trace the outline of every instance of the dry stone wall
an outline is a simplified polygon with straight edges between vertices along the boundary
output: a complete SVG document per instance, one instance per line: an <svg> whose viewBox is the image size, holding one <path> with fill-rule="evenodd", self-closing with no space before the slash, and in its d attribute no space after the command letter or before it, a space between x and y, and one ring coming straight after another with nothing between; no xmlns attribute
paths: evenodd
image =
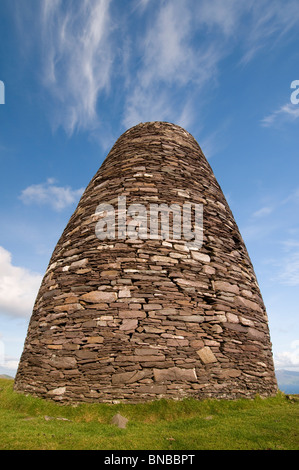
<svg viewBox="0 0 299 470"><path fill-rule="evenodd" d="M36 300L15 382L15 390L59 401L89 402L144 401L162 398L234 398L272 395L277 391L266 310L249 256L230 209L208 163L195 139L181 127L164 122L138 124L123 134L115 144L99 170L89 184L55 248ZM116 238L101 240L94 233L100 217L96 209L101 202L118 208L119 196L126 197L126 205L139 203L148 208L150 204L182 205L188 202L203 206L203 243L200 249L191 249L184 239L127 238L116 225Z"/></svg>

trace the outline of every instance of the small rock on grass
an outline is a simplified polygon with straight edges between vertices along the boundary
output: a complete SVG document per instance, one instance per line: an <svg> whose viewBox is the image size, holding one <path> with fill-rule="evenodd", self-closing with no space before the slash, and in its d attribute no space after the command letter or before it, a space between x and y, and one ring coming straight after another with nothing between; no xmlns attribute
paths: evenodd
<svg viewBox="0 0 299 470"><path fill-rule="evenodd" d="M118 413L116 415L115 414L111 420L111 424L114 424L118 426L118 427L123 429L127 427L125 426L127 425L128 419L124 417Z"/></svg>

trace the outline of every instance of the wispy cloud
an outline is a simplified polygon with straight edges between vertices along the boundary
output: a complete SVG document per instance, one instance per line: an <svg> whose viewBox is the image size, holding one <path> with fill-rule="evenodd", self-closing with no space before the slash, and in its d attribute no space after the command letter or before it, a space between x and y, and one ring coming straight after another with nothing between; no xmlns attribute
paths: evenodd
<svg viewBox="0 0 299 470"><path fill-rule="evenodd" d="M288 256L284 257L279 263L279 273L277 279L280 283L289 286L299 286L299 250L294 249L294 250L290 252Z"/></svg>
<svg viewBox="0 0 299 470"><path fill-rule="evenodd" d="M299 116L299 105L294 105L290 103L287 103L264 118L262 119L261 124L265 127L270 127L275 124L280 123L278 124L288 121L288 122L296 120Z"/></svg>
<svg viewBox="0 0 299 470"><path fill-rule="evenodd" d="M43 0L41 10L41 28L43 40L44 65L43 74L44 83L55 100L55 126L61 125L71 134L76 128L91 129L98 125L97 102L100 94L109 90L111 69L113 61L112 46L109 41L109 35L111 26L110 7L111 0L81 0L75 4L67 0Z"/></svg>
<svg viewBox="0 0 299 470"><path fill-rule="evenodd" d="M295 189L284 199L283 198L282 204L290 204L290 203L294 204L298 204L299 202L299 187Z"/></svg>
<svg viewBox="0 0 299 470"><path fill-rule="evenodd" d="M299 242L298 240L294 240L290 239L282 242L282 244L285 250L286 251L288 252L294 248L298 248L299 250Z"/></svg>
<svg viewBox="0 0 299 470"><path fill-rule="evenodd" d="M246 65L251 61L264 49L274 48L283 37L298 25L299 21L299 12L296 0L286 0L282 9L281 3L270 0L261 0L257 2L253 0L228 0L224 2L221 0L202 0L193 11L197 17L199 24L204 24L207 28L209 32L221 32L224 38L230 39L230 46L234 48L237 42L242 54L239 64Z"/></svg>
<svg viewBox="0 0 299 470"><path fill-rule="evenodd" d="M294 216L298 213L299 195L299 188L296 187L287 193L281 188L281 190L276 188L276 192L269 193L265 193L259 208L252 212L250 216L246 219L246 223L242 228L242 234L247 241L255 241L267 238L271 238L272 242L284 247L284 254L277 247L277 255L281 258L272 263L275 270L279 269L279 280L285 283L291 271L295 274L290 277L294 283L296 267L295 266L296 253L291 254L286 257L284 255L287 251L297 247L298 243L291 239L293 232L296 236L299 232L298 219ZM294 261L291 260L294 255Z"/></svg>
<svg viewBox="0 0 299 470"><path fill-rule="evenodd" d="M255 241L265 239L274 238L276 233L280 230L281 224L282 222L278 216L274 217L273 218L273 214L279 210L280 204L274 202L275 198L268 195L267 199L271 199L272 201L251 213L241 231L244 238L247 242L251 241Z"/></svg>
<svg viewBox="0 0 299 470"><path fill-rule="evenodd" d="M136 10L137 10L142 13L143 13L146 8L149 4L151 0L134 0L133 7L133 11Z"/></svg>
<svg viewBox="0 0 299 470"><path fill-rule="evenodd" d="M299 15L298 4L296 0L286 0L282 6L281 2L274 2L271 0L262 0L258 2L252 1L247 2L241 2L242 4L247 3L249 15L249 21L243 46L244 52L241 62L244 65L251 61L255 56L267 47L267 51L275 48L281 39L299 24Z"/></svg>
<svg viewBox="0 0 299 470"><path fill-rule="evenodd" d="M217 28L226 36L234 36L238 28L242 16L250 10L252 1L248 1L244 2L239 0L227 0L225 3L221 0L205 0L198 2L198 6L195 10L199 23L207 26L208 29Z"/></svg>
<svg viewBox="0 0 299 470"><path fill-rule="evenodd" d="M255 58L259 52L276 44L299 23L299 12L296 0L286 0L282 9L281 3L270 0L262 0L258 3L253 0L203 0L199 2L195 0L133 0L126 2L114 2L110 0L44 0L40 5L39 27L43 56L42 82L50 94L50 102L52 109L54 127L61 126L70 134L79 129L87 130L93 136L104 130L109 134L109 125L131 126L141 121L154 120L167 120L188 125L192 123L205 97L206 85L210 91L220 83L221 61L233 53L238 53L241 64L245 66ZM269 126L280 116L284 114L294 119L298 117L298 111L286 106L264 118L263 125ZM120 120L116 119L115 112Z"/></svg>
<svg viewBox="0 0 299 470"><path fill-rule="evenodd" d="M268 239L272 246L275 246L275 250L270 258L263 251L264 262L271 266L271 271L269 271L269 278L275 285L286 286L299 286L299 243L298 239L299 229L297 213L298 213L299 195L299 189L290 190L288 194L283 196L278 190L277 194L268 195L263 199L268 202L253 213L248 219L248 221L241 231L246 241L249 242L253 241L257 242L263 239Z"/></svg>
<svg viewBox="0 0 299 470"><path fill-rule="evenodd" d="M228 0L224 3L220 0L204 0L200 2L189 0L183 2L179 0L154 2L156 7L155 14L151 13L143 38L137 38L140 61L135 75L130 77L124 111L124 125L129 126L143 120L167 119L176 120L183 114L183 104L177 100L178 93L182 91L186 102L193 103L186 108L191 114L187 122L192 120L192 109L198 109L204 97L205 85L211 90L213 86L217 86L221 71L221 61L238 48L240 56L240 62L244 67L255 58L260 52L276 43L299 23L299 13L293 0L288 0L282 13L280 5L269 0L262 0L258 3L252 1ZM296 118L298 112L287 106L278 111ZM276 118L276 114L265 118L263 125L269 125ZM148 2L138 2L141 11L147 7Z"/></svg>
<svg viewBox="0 0 299 470"><path fill-rule="evenodd" d="M80 197L83 193L84 189L82 188L74 190L70 187L65 187L57 186L54 179L49 178L46 183L32 185L23 190L19 198L26 204L30 204L47 205L51 207L56 211L60 211L73 204L78 201Z"/></svg>
<svg viewBox="0 0 299 470"><path fill-rule="evenodd" d="M205 156L209 161L212 157L218 153L226 147L228 143L227 138L228 132L227 132L231 124L230 119L226 118L215 130L204 136L200 141L200 145L203 151Z"/></svg>
<svg viewBox="0 0 299 470"><path fill-rule="evenodd" d="M175 1L162 4L155 21L147 31L143 43L143 65L141 69L141 76L144 86L148 86L153 81L161 80L170 84L174 82L181 84L185 84L193 80L199 81L200 77L198 74L198 63L203 60L200 53L197 57L195 61L195 50L191 46L190 42L191 36L191 29L192 11L179 1Z"/></svg>
<svg viewBox="0 0 299 470"><path fill-rule="evenodd" d="M142 59L136 76L130 78L130 87L126 97L123 122L127 127L141 121L150 120L171 120L181 124L189 122L192 115L192 109L195 105L195 96L201 91L203 86L216 75L216 71L220 55L220 47L216 48L216 44L203 44L202 47L195 46L194 39L197 33L189 2L174 0L160 3L153 20L149 24L139 45L139 54ZM178 101L178 91L184 91L184 101Z"/></svg>
<svg viewBox="0 0 299 470"><path fill-rule="evenodd" d="M253 213L253 217L258 218L266 216L272 213L273 211L273 207L267 206L266 206L258 210Z"/></svg>
<svg viewBox="0 0 299 470"><path fill-rule="evenodd" d="M34 273L22 267L17 267L12 264L12 257L10 252L0 246L0 313L17 317L30 317L36 296L42 280L42 276L36 273Z"/></svg>

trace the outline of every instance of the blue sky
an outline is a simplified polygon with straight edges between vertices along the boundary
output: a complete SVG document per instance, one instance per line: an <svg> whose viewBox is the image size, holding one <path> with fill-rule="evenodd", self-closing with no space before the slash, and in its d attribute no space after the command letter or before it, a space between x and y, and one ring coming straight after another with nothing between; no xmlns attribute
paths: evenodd
<svg viewBox="0 0 299 470"><path fill-rule="evenodd" d="M193 135L203 150L230 205L251 257L267 310L276 368L299 370L298 294L299 290L299 167L298 152L299 104L291 101L291 83L299 78L299 0L203 0L25 0L0 0L0 79L5 87L5 104L0 104L0 218L0 372L14 374L21 354L33 303L52 252L83 191L100 166L116 139L128 128L140 122L163 120L181 125Z"/></svg>

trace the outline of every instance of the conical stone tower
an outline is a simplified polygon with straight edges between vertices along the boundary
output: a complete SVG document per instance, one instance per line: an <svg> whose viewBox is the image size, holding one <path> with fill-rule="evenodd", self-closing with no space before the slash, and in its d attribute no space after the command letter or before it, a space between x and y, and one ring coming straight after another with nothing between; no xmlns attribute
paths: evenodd
<svg viewBox="0 0 299 470"><path fill-rule="evenodd" d="M112 402L116 400L136 402L165 398L232 398L274 395L277 391L266 311L251 262L233 216L213 173L199 146L192 136L179 126L163 122L153 122L136 125L121 136L88 186L55 248L36 300L15 382L15 390L61 401L89 401Z"/></svg>

